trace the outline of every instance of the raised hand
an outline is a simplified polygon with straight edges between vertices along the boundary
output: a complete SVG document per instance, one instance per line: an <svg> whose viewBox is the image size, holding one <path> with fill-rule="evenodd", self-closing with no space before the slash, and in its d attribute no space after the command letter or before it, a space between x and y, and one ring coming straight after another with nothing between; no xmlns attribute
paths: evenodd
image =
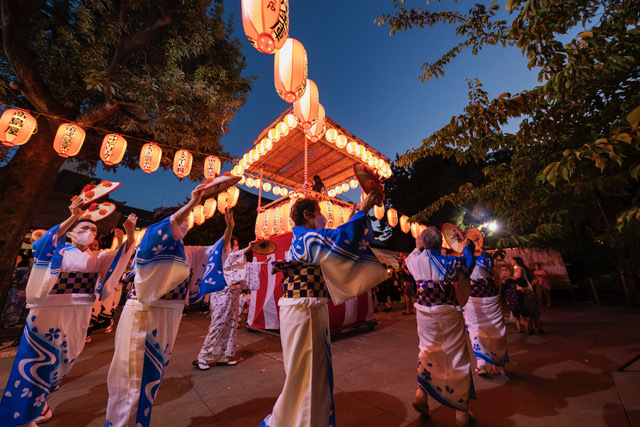
<svg viewBox="0 0 640 427"><path fill-rule="evenodd" d="M131 213L128 217L126 221L124 222L123 227L127 233L128 235L133 233L134 232L138 217L135 214Z"/></svg>
<svg viewBox="0 0 640 427"><path fill-rule="evenodd" d="M72 216L74 216L78 217L82 215L84 211L80 208L83 203L83 198L81 197L76 197L72 202L69 207L69 211L70 211Z"/></svg>

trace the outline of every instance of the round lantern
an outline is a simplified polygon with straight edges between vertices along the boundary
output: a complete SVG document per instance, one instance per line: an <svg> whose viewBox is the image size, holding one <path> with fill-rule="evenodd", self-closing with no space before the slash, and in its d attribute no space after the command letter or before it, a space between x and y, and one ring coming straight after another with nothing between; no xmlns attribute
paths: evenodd
<svg viewBox="0 0 640 427"><path fill-rule="evenodd" d="M266 151L268 151L272 149L273 147L273 143L271 139L267 138L263 138L261 142L264 146Z"/></svg>
<svg viewBox="0 0 640 427"><path fill-rule="evenodd" d="M347 152L350 154L355 154L357 151L357 143L354 141L350 141L347 145Z"/></svg>
<svg viewBox="0 0 640 427"><path fill-rule="evenodd" d="M343 191L342 192L342 187L339 185L337 185L334 189L336 193L336 194L340 195Z"/></svg>
<svg viewBox="0 0 640 427"><path fill-rule="evenodd" d="M305 91L302 97L293 103L294 109L294 113L299 122L301 123L304 129L310 129L313 124L316 120L318 116L319 106L319 95L317 85L310 79L308 79Z"/></svg>
<svg viewBox="0 0 640 427"><path fill-rule="evenodd" d="M285 197L288 195L289 191L287 188L282 188L281 190L281 194L284 198Z"/></svg>
<svg viewBox="0 0 640 427"><path fill-rule="evenodd" d="M281 189L280 187L276 186L274 186L273 189L273 194L276 195L280 195Z"/></svg>
<svg viewBox="0 0 640 427"><path fill-rule="evenodd" d="M258 160L260 156L258 151L256 148L252 148L254 149L251 149L249 153L250 153L250 158L251 156L252 161L256 161Z"/></svg>
<svg viewBox="0 0 640 427"><path fill-rule="evenodd" d="M257 178L255 179L254 180L254 184L255 188L259 189L261 185L261 180Z"/></svg>
<svg viewBox="0 0 640 427"><path fill-rule="evenodd" d="M336 139L336 146L339 148L344 148L347 144L347 139L345 135L339 135Z"/></svg>
<svg viewBox="0 0 640 427"><path fill-rule="evenodd" d="M420 232L420 224L414 222L410 224L411 233L414 238L416 238L419 236Z"/></svg>
<svg viewBox="0 0 640 427"><path fill-rule="evenodd" d="M243 176L242 174L241 179L238 183L241 185L245 184L246 179L244 175Z"/></svg>
<svg viewBox="0 0 640 427"><path fill-rule="evenodd" d="M419 224L419 235L427 229L427 226L422 224Z"/></svg>
<svg viewBox="0 0 640 427"><path fill-rule="evenodd" d="M162 155L162 150L157 144L153 143L147 143L142 146L140 156L139 163L144 172L149 173L156 171L159 167Z"/></svg>
<svg viewBox="0 0 640 427"><path fill-rule="evenodd" d="M308 68L307 55L303 45L297 40L289 37L285 42L282 48L276 51L274 61L274 79L276 90L279 96L288 103L292 103L298 100L304 94L307 82Z"/></svg>
<svg viewBox="0 0 640 427"><path fill-rule="evenodd" d="M258 153L261 155L264 155L266 152L266 150L263 142L261 140L261 142L257 144Z"/></svg>
<svg viewBox="0 0 640 427"><path fill-rule="evenodd" d="M233 186L228 188L226 192L227 196L226 201L228 206L232 208L235 207L238 201L239 195L239 189L235 186Z"/></svg>
<svg viewBox="0 0 640 427"><path fill-rule="evenodd" d="M227 206L227 201L228 195L226 191L222 192L217 195L217 207L219 212L223 214L225 214L225 213Z"/></svg>
<svg viewBox="0 0 640 427"><path fill-rule="evenodd" d="M280 138L280 134L277 128L273 128L269 130L267 135L269 139L270 139L275 142L277 142Z"/></svg>
<svg viewBox="0 0 640 427"><path fill-rule="evenodd" d="M122 159L126 150L127 142L122 136L115 134L109 134L104 137L100 151L100 157L106 165L114 165L119 163Z"/></svg>
<svg viewBox="0 0 640 427"><path fill-rule="evenodd" d="M282 48L288 36L289 22L289 11L288 0L242 0L242 18L244 31L251 44L260 52L269 54L278 49Z"/></svg>
<svg viewBox="0 0 640 427"><path fill-rule="evenodd" d="M186 150L182 149L177 151L174 157L173 170L177 177L182 179L190 173L193 161L193 157L191 153Z"/></svg>
<svg viewBox="0 0 640 427"><path fill-rule="evenodd" d="M253 187L254 185L254 178L250 177L246 179L246 185L249 187Z"/></svg>
<svg viewBox="0 0 640 427"><path fill-rule="evenodd" d="M85 131L76 124L72 123L66 123L59 127L55 137L53 145L56 152L62 157L66 158L74 156L78 154L84 141L86 135Z"/></svg>
<svg viewBox="0 0 640 427"><path fill-rule="evenodd" d="M25 111L16 109L9 109L4 112L0 118L0 140L3 145L11 147L25 144L31 136L37 129L37 123L35 118Z"/></svg>
<svg viewBox="0 0 640 427"><path fill-rule="evenodd" d="M289 127L283 122L279 122L276 127L280 135L280 137L286 136L287 135L289 131Z"/></svg>
<svg viewBox="0 0 640 427"><path fill-rule="evenodd" d="M217 205L217 201L214 197L210 197L205 201L203 211L204 216L208 219L209 218L213 217L215 213Z"/></svg>
<svg viewBox="0 0 640 427"><path fill-rule="evenodd" d="M194 207L193 212L194 216L194 220L197 225L201 225L205 222L204 207L202 204L198 204L198 205Z"/></svg>
<svg viewBox="0 0 640 427"><path fill-rule="evenodd" d="M221 162L219 158L215 156L211 155L205 159L204 164L204 174L205 178L213 178L220 174Z"/></svg>
<svg viewBox="0 0 640 427"><path fill-rule="evenodd" d="M387 212L387 218L388 222L391 227L395 227L398 223L398 216L397 211L393 208L389 208Z"/></svg>
<svg viewBox="0 0 640 427"><path fill-rule="evenodd" d="M294 129L297 125L298 123L296 118L294 114L290 113L291 114L287 114L284 119L284 123L286 124L289 129Z"/></svg>
<svg viewBox="0 0 640 427"><path fill-rule="evenodd" d="M316 142L321 139L325 132L325 111L323 106L320 103L319 106L318 117L316 121L309 129L305 130L305 134L307 138L309 138L312 142Z"/></svg>
<svg viewBox="0 0 640 427"><path fill-rule="evenodd" d="M400 221L399 221L401 229L404 233L408 233L410 230L410 225L408 222L408 218L405 214L400 217Z"/></svg>
<svg viewBox="0 0 640 427"><path fill-rule="evenodd" d="M372 157L372 156L371 152L365 149L363 154L362 156L362 160L366 162L369 162ZM371 164L370 165L371 167Z"/></svg>
<svg viewBox="0 0 640 427"><path fill-rule="evenodd" d="M187 224L189 229L193 228L195 221L195 215L193 211L192 210L189 214L187 221Z"/></svg>
<svg viewBox="0 0 640 427"><path fill-rule="evenodd" d="M349 191L350 188L348 183L343 183L341 186L343 192L345 192Z"/></svg>
<svg viewBox="0 0 640 427"><path fill-rule="evenodd" d="M354 189L357 188L358 184L358 183L357 179L354 178L349 181L349 184L350 188Z"/></svg>
<svg viewBox="0 0 640 427"><path fill-rule="evenodd" d="M384 219L384 215L385 209L384 211L384 206L380 206L376 205L374 207L374 215L377 220L382 220L383 217Z"/></svg>
<svg viewBox="0 0 640 427"><path fill-rule="evenodd" d="M334 197L336 196L336 192L335 189L331 188L333 189L328 190L328 194L330 197Z"/></svg>
<svg viewBox="0 0 640 427"><path fill-rule="evenodd" d="M332 128L333 129L328 129L325 134L325 138L326 138L328 142L334 143L336 140L338 136L338 132L337 130Z"/></svg>

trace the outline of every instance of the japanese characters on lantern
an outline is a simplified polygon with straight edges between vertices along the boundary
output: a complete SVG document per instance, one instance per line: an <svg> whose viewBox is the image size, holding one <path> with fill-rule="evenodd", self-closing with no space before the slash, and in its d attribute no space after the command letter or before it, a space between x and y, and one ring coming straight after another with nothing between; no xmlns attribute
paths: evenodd
<svg viewBox="0 0 640 427"><path fill-rule="evenodd" d="M0 118L0 140L3 145L11 147L25 144L31 136L37 129L37 123L35 118L25 111L17 109L9 109L4 112Z"/></svg>
<svg viewBox="0 0 640 427"><path fill-rule="evenodd" d="M65 158L72 157L78 154L84 141L86 134L84 130L81 127L74 123L65 123L59 127L55 137L53 146L55 150L60 156Z"/></svg>
<svg viewBox="0 0 640 427"><path fill-rule="evenodd" d="M114 165L119 163L122 159L126 150L127 142L122 136L115 134L109 134L104 137L100 151L100 157L106 165Z"/></svg>
<svg viewBox="0 0 640 427"><path fill-rule="evenodd" d="M282 48L288 38L289 22L289 9L288 0L242 0L242 20L245 33L251 44L260 52L270 54L276 50Z"/></svg>

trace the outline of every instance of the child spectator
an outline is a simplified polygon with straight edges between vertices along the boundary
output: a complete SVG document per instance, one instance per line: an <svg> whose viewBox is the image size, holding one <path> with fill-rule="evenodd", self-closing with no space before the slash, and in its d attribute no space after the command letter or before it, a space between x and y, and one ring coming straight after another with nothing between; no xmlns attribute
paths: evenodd
<svg viewBox="0 0 640 427"><path fill-rule="evenodd" d="M505 282L505 296L511 312L515 320L518 333L524 334L528 329L530 331L530 316L524 302L524 293L516 288L516 280L512 279L507 279ZM521 327L521 319L523 324Z"/></svg>

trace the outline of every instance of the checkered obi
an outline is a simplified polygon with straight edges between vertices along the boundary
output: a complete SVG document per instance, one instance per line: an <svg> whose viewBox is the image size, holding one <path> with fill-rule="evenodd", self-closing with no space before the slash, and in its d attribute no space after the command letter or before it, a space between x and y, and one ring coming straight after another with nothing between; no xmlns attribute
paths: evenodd
<svg viewBox="0 0 640 427"><path fill-rule="evenodd" d="M296 261L278 261L273 264L275 269L283 273L283 298L328 297L328 294L320 266L308 264Z"/></svg>
<svg viewBox="0 0 640 427"><path fill-rule="evenodd" d="M499 293L498 289L492 279L481 279L477 280L471 280L471 291L470 296L480 298L493 297L498 295Z"/></svg>
<svg viewBox="0 0 640 427"><path fill-rule="evenodd" d="M417 280L417 303L424 306L431 307L446 305L459 306L455 293L455 289L452 284L445 282L436 282L432 280L422 281L424 280Z"/></svg>
<svg viewBox="0 0 640 427"><path fill-rule="evenodd" d="M190 277L189 277L179 285L159 298L159 300L186 300L187 296L189 292L189 287ZM137 300L137 294L136 296L135 286L134 286L128 296L128 299Z"/></svg>
<svg viewBox="0 0 640 427"><path fill-rule="evenodd" d="M91 294L96 293L96 285L98 277L98 273L96 272L89 273L85 272L73 272L69 273L60 273L56 283L48 294Z"/></svg>

